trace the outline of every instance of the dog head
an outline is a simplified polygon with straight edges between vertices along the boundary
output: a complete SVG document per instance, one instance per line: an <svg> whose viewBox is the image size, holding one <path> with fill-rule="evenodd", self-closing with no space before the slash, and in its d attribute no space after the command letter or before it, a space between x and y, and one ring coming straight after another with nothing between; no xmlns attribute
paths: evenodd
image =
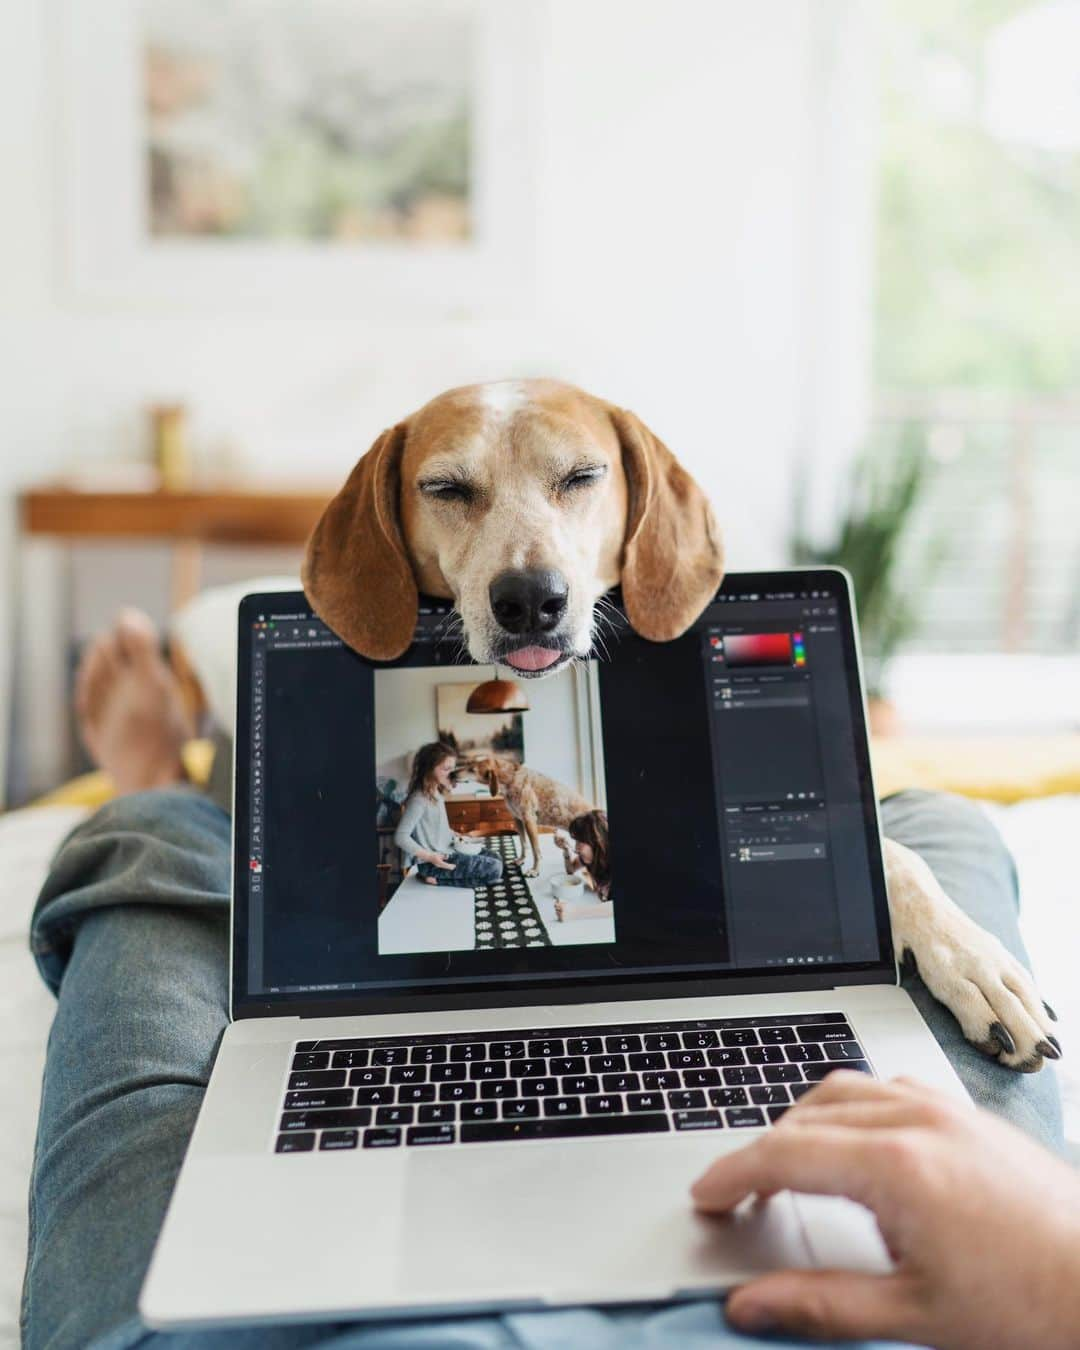
<svg viewBox="0 0 1080 1350"><path fill-rule="evenodd" d="M605 592L620 583L627 615L636 632L655 641L669 640L687 629L714 595L724 570L719 536L706 497L665 446L633 414L556 381L527 380L468 387L445 393L379 437L325 511L308 544L303 573L305 590L316 612L356 651L377 660L400 657L413 640L419 592L452 599L460 616L469 653L477 663L503 662L525 677L545 675L592 649L594 605Z"/></svg>

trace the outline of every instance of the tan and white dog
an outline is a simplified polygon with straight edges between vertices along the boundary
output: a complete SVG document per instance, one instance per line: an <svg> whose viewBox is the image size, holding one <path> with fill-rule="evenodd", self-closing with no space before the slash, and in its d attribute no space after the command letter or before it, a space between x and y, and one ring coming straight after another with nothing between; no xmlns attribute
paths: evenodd
<svg viewBox="0 0 1080 1350"><path fill-rule="evenodd" d="M493 796L501 796L517 826L521 845L521 865L525 876L538 876L540 864L540 827L567 829L574 818L593 809L592 804L567 786L540 772L503 755L488 754L469 761L467 771L486 785ZM527 866L529 849L532 853L531 864Z"/></svg>
<svg viewBox="0 0 1080 1350"><path fill-rule="evenodd" d="M721 538L706 496L667 448L635 415L561 382L526 380L458 388L445 393L382 434L358 463L314 530L305 558L304 586L315 611L351 646L370 659L399 657L412 642L419 592L453 599L469 652L477 663L504 662L525 678L549 674L592 649L598 601L617 584L634 631L659 642L684 633L710 602L724 573ZM1047 1014L1026 969L947 897L924 861L907 848L886 839L885 860L895 947L915 960L926 986L955 1014L967 1040L1008 1067L1029 1071L1060 1055Z"/></svg>

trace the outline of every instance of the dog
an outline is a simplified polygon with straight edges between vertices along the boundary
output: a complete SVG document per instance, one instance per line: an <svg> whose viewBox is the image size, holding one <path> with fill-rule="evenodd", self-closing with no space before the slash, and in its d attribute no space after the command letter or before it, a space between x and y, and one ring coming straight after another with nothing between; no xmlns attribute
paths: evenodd
<svg viewBox="0 0 1080 1350"><path fill-rule="evenodd" d="M539 827L544 826L566 829L574 818L593 809L592 805L577 793L559 782L506 756L489 754L470 762L471 772L488 787L493 797L501 795L517 825L521 844L520 862L524 876L535 877L539 871ZM529 848L532 852L532 867L526 870L525 865Z"/></svg>
<svg viewBox="0 0 1080 1350"><path fill-rule="evenodd" d="M383 661L401 656L413 639L419 592L452 599L469 653L478 664L503 663L525 679L547 676L592 650L597 607L608 590L620 584L626 616L637 634L655 641L672 640L687 630L713 598L725 570L721 537L706 495L658 437L634 414L558 380L517 380L452 389L382 433L356 466L315 527L306 550L302 580L314 610L344 641L366 657ZM1009 1068L1032 1072L1061 1054L1029 973L997 939L980 928L950 901L921 857L887 839L884 854L895 948L916 963L926 987L954 1013L968 1041Z"/></svg>

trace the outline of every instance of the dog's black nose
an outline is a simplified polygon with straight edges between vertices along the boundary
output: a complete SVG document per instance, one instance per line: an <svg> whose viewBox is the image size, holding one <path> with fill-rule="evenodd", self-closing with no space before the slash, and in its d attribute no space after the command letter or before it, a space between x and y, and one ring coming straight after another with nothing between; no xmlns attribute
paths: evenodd
<svg viewBox="0 0 1080 1350"><path fill-rule="evenodd" d="M563 574L553 569L539 570L508 570L498 575L490 584L489 595L492 612L500 626L507 632L516 635L551 631L557 626L567 608L568 586Z"/></svg>

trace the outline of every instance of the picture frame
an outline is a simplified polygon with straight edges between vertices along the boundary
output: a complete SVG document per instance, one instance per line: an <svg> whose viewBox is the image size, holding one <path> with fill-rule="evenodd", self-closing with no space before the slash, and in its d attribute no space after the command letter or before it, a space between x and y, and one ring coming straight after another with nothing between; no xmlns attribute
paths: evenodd
<svg viewBox="0 0 1080 1350"><path fill-rule="evenodd" d="M336 9L343 22L423 22L458 15L471 32L468 238L450 243L437 242L155 237L148 229L148 168L143 56L143 0L57 0L59 73L55 85L66 96L58 118L62 272L66 294L78 306L191 310L221 307L282 315L386 317L506 317L527 314L535 303L535 241L536 5L534 0L358 0Z"/></svg>

